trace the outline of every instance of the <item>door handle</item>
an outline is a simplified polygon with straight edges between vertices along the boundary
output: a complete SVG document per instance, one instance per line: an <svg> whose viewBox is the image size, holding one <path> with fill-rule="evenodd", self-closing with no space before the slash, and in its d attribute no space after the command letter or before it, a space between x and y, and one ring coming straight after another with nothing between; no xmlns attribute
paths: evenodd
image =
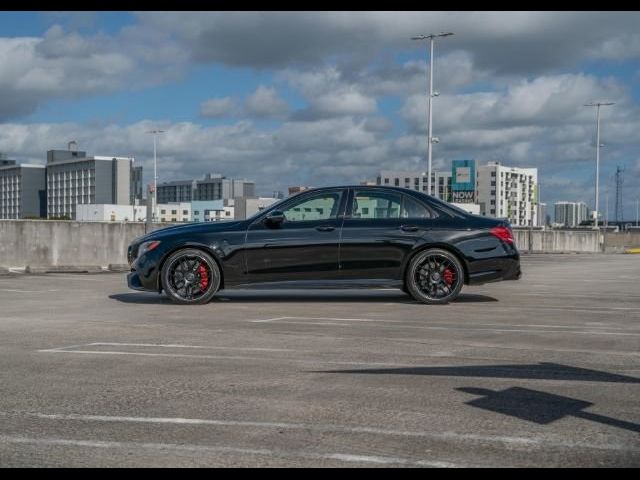
<svg viewBox="0 0 640 480"><path fill-rule="evenodd" d="M399 227L402 231L409 232L415 232L419 230L419 227L414 225L403 225Z"/></svg>
<svg viewBox="0 0 640 480"><path fill-rule="evenodd" d="M322 232L330 232L336 229L332 226L319 226L315 228L317 229L315 230Z"/></svg>

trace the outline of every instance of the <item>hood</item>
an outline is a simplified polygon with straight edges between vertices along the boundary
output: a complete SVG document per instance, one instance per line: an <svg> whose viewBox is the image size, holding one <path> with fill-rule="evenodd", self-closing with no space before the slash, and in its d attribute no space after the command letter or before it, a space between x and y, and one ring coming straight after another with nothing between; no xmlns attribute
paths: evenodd
<svg viewBox="0 0 640 480"><path fill-rule="evenodd" d="M228 221L207 222L183 224L167 227L161 227L135 239L132 243L139 243L150 240L160 240L169 236L178 235L182 233L215 232L232 230L244 222L230 220Z"/></svg>

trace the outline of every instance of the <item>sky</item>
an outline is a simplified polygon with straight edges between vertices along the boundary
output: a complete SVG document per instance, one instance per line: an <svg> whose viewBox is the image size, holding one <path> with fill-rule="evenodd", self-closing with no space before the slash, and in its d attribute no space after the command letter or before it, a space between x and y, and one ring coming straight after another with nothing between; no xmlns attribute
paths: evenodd
<svg viewBox="0 0 640 480"><path fill-rule="evenodd" d="M452 159L498 161L507 166L538 167L542 201L550 206L557 201L583 201L594 207L596 109L583 105L597 100L616 103L601 110L601 211L605 213L608 196L610 220L614 217L616 166L624 168L624 217L635 220L635 203L640 194L640 26L640 12L370 12L0 12L0 152L23 163L44 163L48 149L64 149L71 139L90 155L134 156L136 164L144 166L146 184L153 180L153 140L146 130L166 130L158 139L158 182L195 178L211 172L254 181L261 196L295 185L321 186L374 180L380 170L426 170L427 139L428 43L410 40L411 36L449 31L456 35L437 40L435 47L434 88L441 94L433 101L433 134L441 140L433 149L433 169L449 169Z"/></svg>

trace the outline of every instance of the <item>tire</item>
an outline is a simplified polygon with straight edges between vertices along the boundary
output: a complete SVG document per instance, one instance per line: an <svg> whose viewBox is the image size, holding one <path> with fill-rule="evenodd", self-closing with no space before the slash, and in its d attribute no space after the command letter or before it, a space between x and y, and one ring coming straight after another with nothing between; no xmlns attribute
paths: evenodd
<svg viewBox="0 0 640 480"><path fill-rule="evenodd" d="M428 249L417 254L412 258L406 273L405 284L411 296L416 300L425 304L446 304L456 299L462 288L464 281L464 269L457 257L448 251L440 249Z"/></svg>
<svg viewBox="0 0 640 480"><path fill-rule="evenodd" d="M216 261L206 252L196 249L183 249L171 254L164 263L161 273L161 282L163 290L174 303L190 305L208 303L218 290L221 283L221 273Z"/></svg>

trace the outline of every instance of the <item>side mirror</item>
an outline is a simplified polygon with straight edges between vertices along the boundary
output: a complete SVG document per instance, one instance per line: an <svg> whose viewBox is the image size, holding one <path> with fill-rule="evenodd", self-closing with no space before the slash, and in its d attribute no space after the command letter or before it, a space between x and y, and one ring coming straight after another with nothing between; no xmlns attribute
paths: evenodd
<svg viewBox="0 0 640 480"><path fill-rule="evenodd" d="M281 225L285 220L285 216L283 212L278 210L274 210L268 214L265 218L265 223L269 226L275 227Z"/></svg>

